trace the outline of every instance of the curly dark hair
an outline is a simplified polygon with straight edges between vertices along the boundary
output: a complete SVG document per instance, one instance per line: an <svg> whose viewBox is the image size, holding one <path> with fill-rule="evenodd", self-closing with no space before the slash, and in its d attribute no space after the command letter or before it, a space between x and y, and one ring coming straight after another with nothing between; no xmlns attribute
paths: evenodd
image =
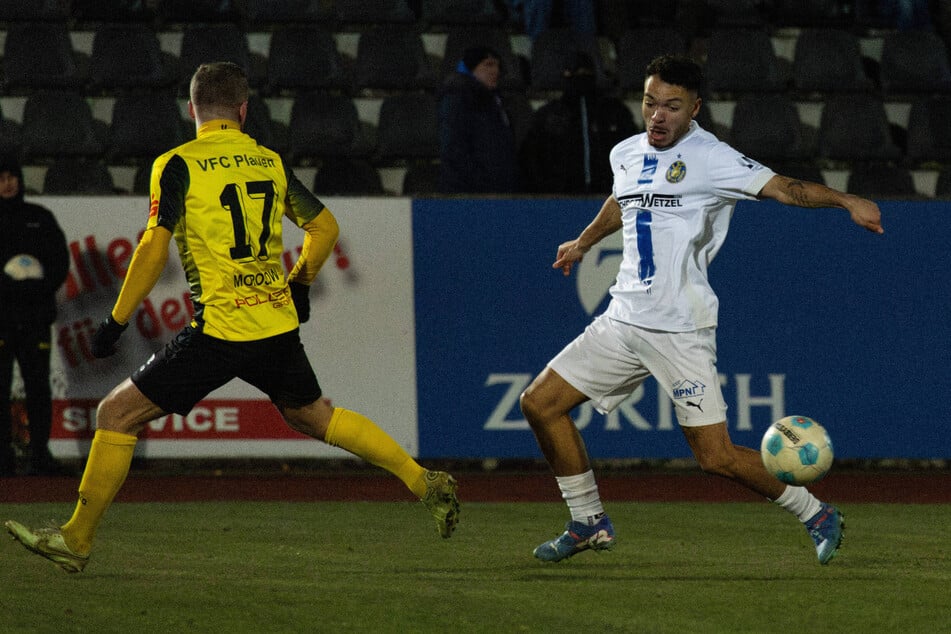
<svg viewBox="0 0 951 634"><path fill-rule="evenodd" d="M694 60L686 56L670 55L662 55L654 59L647 65L645 77L657 75L666 83L681 86L693 92L700 93L704 82L702 67Z"/></svg>

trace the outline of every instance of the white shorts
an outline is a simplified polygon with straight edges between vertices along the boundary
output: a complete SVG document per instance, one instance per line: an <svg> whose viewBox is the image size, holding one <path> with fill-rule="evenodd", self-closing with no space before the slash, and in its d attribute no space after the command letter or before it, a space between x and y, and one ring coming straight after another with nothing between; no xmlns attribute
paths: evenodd
<svg viewBox="0 0 951 634"><path fill-rule="evenodd" d="M602 313L581 334L552 359L548 366L591 400L597 410L603 413L612 411L652 374L673 402L679 424L683 426L702 426L725 421L727 408L723 398L716 366L715 326L687 332L668 332L646 329L614 320Z"/></svg>

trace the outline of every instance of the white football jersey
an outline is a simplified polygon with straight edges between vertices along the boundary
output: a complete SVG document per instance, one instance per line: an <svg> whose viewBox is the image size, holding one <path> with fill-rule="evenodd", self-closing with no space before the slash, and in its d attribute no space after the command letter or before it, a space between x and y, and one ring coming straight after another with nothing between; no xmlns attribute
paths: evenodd
<svg viewBox="0 0 951 634"><path fill-rule="evenodd" d="M650 147L645 132L626 139L611 149L610 160L614 176L613 194L622 208L623 257L607 313L613 319L647 328L673 332L683 332L717 325L718 300L708 281L708 266L724 242L736 201L754 198L775 173L759 163L746 157L702 128L695 122L691 122L689 131L673 146L663 149Z"/></svg>

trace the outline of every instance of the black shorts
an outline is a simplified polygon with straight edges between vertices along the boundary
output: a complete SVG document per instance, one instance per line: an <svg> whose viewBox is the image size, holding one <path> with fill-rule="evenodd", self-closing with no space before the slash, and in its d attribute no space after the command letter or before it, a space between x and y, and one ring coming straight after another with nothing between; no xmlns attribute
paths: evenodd
<svg viewBox="0 0 951 634"><path fill-rule="evenodd" d="M167 412L185 415L209 393L233 379L238 378L261 390L278 407L301 407L320 399L322 392L296 330L262 340L243 342L226 341L208 336L191 326L187 326L132 374L131 380L148 399Z"/></svg>

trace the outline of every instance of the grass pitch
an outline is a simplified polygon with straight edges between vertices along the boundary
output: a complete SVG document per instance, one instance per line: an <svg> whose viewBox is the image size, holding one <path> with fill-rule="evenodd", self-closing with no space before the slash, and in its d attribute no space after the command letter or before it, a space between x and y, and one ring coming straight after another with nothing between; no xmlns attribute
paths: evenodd
<svg viewBox="0 0 951 634"><path fill-rule="evenodd" d="M753 632L951 632L948 604L951 581L951 505L849 505L844 508L847 526L845 546L830 566L820 566L806 532L789 515L767 504L619 503L608 505L619 539L613 552L585 553L559 564L544 564L531 557L534 545L559 533L567 518L562 504L512 503L464 504L460 527L451 540L440 539L420 503L220 503L119 503L110 508L86 572L70 576L11 541L0 541L0 631L20 633L282 632L448 632ZM1 519L13 518L34 525L67 518L71 504L10 504L0 506Z"/></svg>

